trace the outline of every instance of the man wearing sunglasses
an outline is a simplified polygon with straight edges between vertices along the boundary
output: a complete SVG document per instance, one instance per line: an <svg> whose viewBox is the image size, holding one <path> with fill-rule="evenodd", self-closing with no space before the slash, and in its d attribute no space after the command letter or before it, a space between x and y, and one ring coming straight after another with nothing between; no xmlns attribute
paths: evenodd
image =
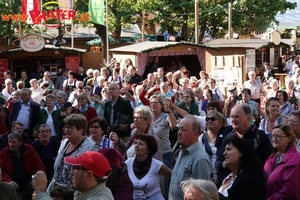
<svg viewBox="0 0 300 200"><path fill-rule="evenodd" d="M52 81L51 80L51 75L49 71L45 71L44 74L43 78L42 78L38 80L38 84L41 85L41 83L45 82L49 84L49 87L54 88L54 85Z"/></svg>
<svg viewBox="0 0 300 200"><path fill-rule="evenodd" d="M114 199L110 190L105 185L107 179L111 173L111 168L109 163L105 157L101 153L93 151L88 151L77 157L66 157L65 162L73 166L71 173L73 177L73 188L79 191L81 193L73 198L76 199L83 199L81 200L98 199L112 200ZM36 193L35 200L51 200L51 197L46 193L47 181L46 176L44 172L39 172L34 175L33 185Z"/></svg>

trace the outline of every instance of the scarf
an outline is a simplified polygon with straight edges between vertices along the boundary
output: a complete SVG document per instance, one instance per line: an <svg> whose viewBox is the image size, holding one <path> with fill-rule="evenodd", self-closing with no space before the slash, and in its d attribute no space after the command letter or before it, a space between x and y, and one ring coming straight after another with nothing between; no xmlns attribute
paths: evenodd
<svg viewBox="0 0 300 200"><path fill-rule="evenodd" d="M88 103L83 107L79 106L79 108L78 108L80 112L80 113L85 114L87 111L90 105L90 103Z"/></svg>
<svg viewBox="0 0 300 200"><path fill-rule="evenodd" d="M142 179L149 171L151 166L152 157L150 156L148 156L145 160L140 162L138 160L137 162L137 157L135 157L133 164L133 170L135 175L138 179Z"/></svg>

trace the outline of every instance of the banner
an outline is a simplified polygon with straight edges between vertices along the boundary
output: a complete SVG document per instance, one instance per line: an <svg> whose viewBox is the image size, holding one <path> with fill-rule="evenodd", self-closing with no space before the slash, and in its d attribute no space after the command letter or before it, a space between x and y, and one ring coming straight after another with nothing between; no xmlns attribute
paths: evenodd
<svg viewBox="0 0 300 200"><path fill-rule="evenodd" d="M104 0L89 0L89 9L90 19L93 23L97 24L104 25L104 12L105 8L104 4Z"/></svg>
<svg viewBox="0 0 300 200"><path fill-rule="evenodd" d="M28 16L30 16L30 15L29 11L34 10L40 10L39 0L22 0L22 14L26 14ZM27 24L33 24L33 21L28 17L27 20Z"/></svg>
<svg viewBox="0 0 300 200"><path fill-rule="evenodd" d="M73 0L58 0L59 4L59 9L62 10L73 10ZM61 23L64 23L65 25L72 24L72 20L61 20Z"/></svg>
<svg viewBox="0 0 300 200"><path fill-rule="evenodd" d="M4 81L5 81L4 77L3 73L4 75L4 71L8 70L8 59L3 58L1 59L0 60L0 84L3 85L4 85Z"/></svg>
<svg viewBox="0 0 300 200"><path fill-rule="evenodd" d="M70 70L76 73L79 66L80 60L79 56L66 56L65 59L65 63L66 69L69 71Z"/></svg>

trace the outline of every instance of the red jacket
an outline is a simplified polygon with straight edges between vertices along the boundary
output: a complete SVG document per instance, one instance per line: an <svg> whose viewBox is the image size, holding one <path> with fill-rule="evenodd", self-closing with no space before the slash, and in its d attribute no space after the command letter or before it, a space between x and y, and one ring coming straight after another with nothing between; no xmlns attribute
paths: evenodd
<svg viewBox="0 0 300 200"><path fill-rule="evenodd" d="M36 152L33 146L32 146L28 144L23 144L23 148L22 159L25 169L28 174L33 175L38 171L44 171L45 173L45 168L39 156ZM10 147L5 147L2 151L0 155L0 165L2 172L2 178L4 182L8 182L12 181L11 178L13 171L13 162L12 153L9 148Z"/></svg>

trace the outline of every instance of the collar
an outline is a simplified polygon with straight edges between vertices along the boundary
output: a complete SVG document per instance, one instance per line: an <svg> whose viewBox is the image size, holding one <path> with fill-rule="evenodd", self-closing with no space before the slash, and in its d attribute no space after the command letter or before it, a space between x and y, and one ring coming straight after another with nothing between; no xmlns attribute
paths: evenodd
<svg viewBox="0 0 300 200"><path fill-rule="evenodd" d="M24 103L21 99L21 104L27 105L30 106L30 100L28 103Z"/></svg>
<svg viewBox="0 0 300 200"><path fill-rule="evenodd" d="M200 148L200 145L198 141L188 147L186 150L189 154L191 154L199 148Z"/></svg>
<svg viewBox="0 0 300 200"><path fill-rule="evenodd" d="M87 197L92 197L97 193L98 193L106 188L105 182L98 184L94 186L91 188L90 188L84 192L83 192L80 194L74 197L76 198L73 199L80 200L87 199Z"/></svg>

